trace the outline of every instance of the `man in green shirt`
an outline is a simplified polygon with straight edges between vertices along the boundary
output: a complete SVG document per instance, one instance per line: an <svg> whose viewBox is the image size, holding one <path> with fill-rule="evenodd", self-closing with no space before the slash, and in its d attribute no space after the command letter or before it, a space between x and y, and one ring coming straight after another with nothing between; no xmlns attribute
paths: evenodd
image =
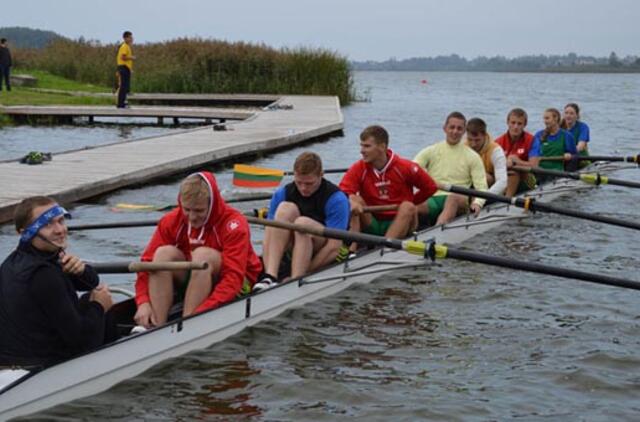
<svg viewBox="0 0 640 422"><path fill-rule="evenodd" d="M484 166L479 155L461 141L465 132L466 118L461 112L452 112L447 116L443 129L446 136L445 140L425 148L416 155L414 161L426 170L437 183L449 184L461 186L468 188L472 186L478 190L484 191L488 189ZM439 190L435 195L418 207L419 214L428 219L429 224L446 224L460 214L470 210L476 215L479 213L485 201L476 197L469 206L468 197Z"/></svg>

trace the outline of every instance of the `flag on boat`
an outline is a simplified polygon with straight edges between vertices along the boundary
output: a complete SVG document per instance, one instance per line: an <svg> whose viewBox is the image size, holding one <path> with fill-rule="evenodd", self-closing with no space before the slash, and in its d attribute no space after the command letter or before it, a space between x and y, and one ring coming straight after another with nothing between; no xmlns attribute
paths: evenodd
<svg viewBox="0 0 640 422"><path fill-rule="evenodd" d="M271 169L240 164L234 164L233 186L252 188L261 188L278 187L284 175L284 171L276 169Z"/></svg>

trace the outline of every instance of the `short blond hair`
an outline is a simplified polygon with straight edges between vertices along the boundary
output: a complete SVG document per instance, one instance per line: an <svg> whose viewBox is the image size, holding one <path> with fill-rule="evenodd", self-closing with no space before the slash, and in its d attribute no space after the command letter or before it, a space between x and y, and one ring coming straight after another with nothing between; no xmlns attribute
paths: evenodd
<svg viewBox="0 0 640 422"><path fill-rule="evenodd" d="M209 188L206 181L199 175L195 174L189 176L182 181L180 188L180 197L182 202L196 202L203 199L210 200L210 195Z"/></svg>
<svg viewBox="0 0 640 422"><path fill-rule="evenodd" d="M321 158L318 154L311 152L304 152L296 158L293 169L294 169L294 172L303 175L322 175L323 170Z"/></svg>

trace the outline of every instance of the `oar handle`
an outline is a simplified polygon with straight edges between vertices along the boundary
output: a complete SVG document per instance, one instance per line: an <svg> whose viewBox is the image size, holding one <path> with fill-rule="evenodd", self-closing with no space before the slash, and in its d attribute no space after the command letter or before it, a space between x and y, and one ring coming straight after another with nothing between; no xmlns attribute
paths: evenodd
<svg viewBox="0 0 640 422"><path fill-rule="evenodd" d="M102 274L131 273L143 272L164 271L191 270L202 270L208 268L208 262L190 261L176 261L172 262L118 262L96 263L88 263L97 273Z"/></svg>
<svg viewBox="0 0 640 422"><path fill-rule="evenodd" d="M389 204L387 205L381 205L365 206L362 210L366 213L372 213L390 211L394 211L398 209L398 205L396 204Z"/></svg>
<svg viewBox="0 0 640 422"><path fill-rule="evenodd" d="M343 173L347 172L349 168L336 168L334 169L324 169L323 172L324 174ZM294 175L294 171L284 171L283 174L285 176L290 176Z"/></svg>

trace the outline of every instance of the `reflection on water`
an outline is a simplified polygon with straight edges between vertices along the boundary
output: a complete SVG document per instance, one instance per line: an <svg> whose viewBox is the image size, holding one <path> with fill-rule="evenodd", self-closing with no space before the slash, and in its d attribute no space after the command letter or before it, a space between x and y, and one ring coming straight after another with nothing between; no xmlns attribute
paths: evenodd
<svg viewBox="0 0 640 422"><path fill-rule="evenodd" d="M491 268L476 264L445 262L426 268L384 275L369 285L358 285L332 297L287 312L209 348L164 363L104 393L41 413L42 418L189 420L336 420L356 417L369 420L502 420L516 418L527 420L635 420L640 410L640 293L576 281ZM421 148L442 138L442 119L452 109L485 118L493 135L503 131L506 112L517 104L529 109L530 130L541 128L541 110L576 100L592 130L592 152L600 154L638 154L636 121L640 121L640 75L575 75L432 73L356 73L357 84L371 90L372 102L345 107L345 136L256 160L257 165L288 169L296 155L309 147L323 156L326 168L347 166L358 157L358 133L373 122L383 123L391 132L391 148L410 158ZM465 243L466 248L508 257L636 279L640 246L631 230L539 213L522 223L509 222L485 235ZM109 209L118 202L163 204L174 201L179 181L169 180L150 186L123 190L72 209L76 223L157 218L160 213L114 213ZM88 259L111 260L137 257L154 229L144 228L73 234L73 248ZM639 219L639 191L605 186L585 192L571 194L555 204L628 219ZM0 252L6 255L16 242L10 226L0 228ZM231 193L231 169L215 170L222 188ZM617 172L614 177L640 181L637 167ZM108 281L131 288L132 276L115 276ZM243 211L263 204L241 204ZM418 82L428 76L430 83L426 88ZM256 230L252 237L260 239L263 232Z"/></svg>

